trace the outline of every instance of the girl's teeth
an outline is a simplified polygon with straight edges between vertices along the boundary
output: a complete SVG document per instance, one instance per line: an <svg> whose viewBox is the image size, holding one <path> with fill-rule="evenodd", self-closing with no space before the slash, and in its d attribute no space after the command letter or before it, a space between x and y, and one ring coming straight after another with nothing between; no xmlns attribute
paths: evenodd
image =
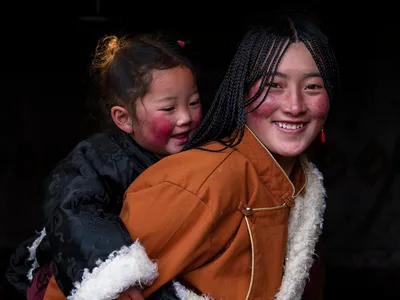
<svg viewBox="0 0 400 300"><path fill-rule="evenodd" d="M304 124L298 124L294 125L292 124L288 124L277 122L276 122L279 127L285 129L291 129L293 130L298 129L302 127L303 127Z"/></svg>

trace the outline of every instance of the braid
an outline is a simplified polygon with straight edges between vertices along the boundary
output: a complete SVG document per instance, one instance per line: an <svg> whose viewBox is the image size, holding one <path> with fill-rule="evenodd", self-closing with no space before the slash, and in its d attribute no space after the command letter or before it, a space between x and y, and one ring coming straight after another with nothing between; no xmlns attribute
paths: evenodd
<svg viewBox="0 0 400 300"><path fill-rule="evenodd" d="M245 35L240 44L217 92L209 110L202 122L189 141L185 146L183 150L196 148L208 151L216 152L238 145L243 139L246 121L246 108L257 100L267 88L264 98L251 111L258 108L265 100L271 87L270 83L274 80L275 74L282 58L292 43L303 42L311 54L320 72L326 86L330 100L334 97L338 82L338 68L334 53L325 37L314 24L300 17L293 20L289 18L281 19L272 27L256 26ZM212 141L220 142L223 146L220 150L208 150L201 147ZM253 97L247 99L247 93L254 84L261 79L260 86Z"/></svg>
<svg viewBox="0 0 400 300"><path fill-rule="evenodd" d="M185 149L198 148L212 141L220 141L225 147L219 151L235 145L240 142L243 136L245 124L244 105L244 98L245 96L244 85L247 75L248 64L254 42L254 38L250 33L244 38L244 42L241 43L216 94L215 98L208 112L188 143L185 145Z"/></svg>
<svg viewBox="0 0 400 300"><path fill-rule="evenodd" d="M278 38L277 36L273 35L272 40L273 46L272 44L271 51L269 46L263 52L265 53L266 57L259 61L268 67L267 69L261 68L256 68L260 71L254 73L256 74L253 79L249 81L248 86L252 86L260 77L262 79L260 86L255 95L248 100L245 104L247 106L252 104L261 94L268 83L273 81L275 76L276 71L283 56L290 44L288 39L277 42ZM257 106L247 113L249 113L255 110L263 103L269 92L271 87L272 86L268 85L267 90L264 97ZM268 53L275 53L272 55Z"/></svg>
<svg viewBox="0 0 400 300"><path fill-rule="evenodd" d="M299 38L305 45L311 54L319 70L324 81L330 100L332 100L335 96L335 90L337 89L338 81L339 74L338 73L337 62L333 51L329 45L327 39L319 32L312 28L309 32L305 32L301 34Z"/></svg>

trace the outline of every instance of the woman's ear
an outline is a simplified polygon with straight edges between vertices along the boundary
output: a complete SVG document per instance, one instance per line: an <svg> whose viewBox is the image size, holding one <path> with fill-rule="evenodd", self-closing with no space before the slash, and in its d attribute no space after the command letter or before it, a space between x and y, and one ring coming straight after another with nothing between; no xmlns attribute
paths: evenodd
<svg viewBox="0 0 400 300"><path fill-rule="evenodd" d="M113 106L111 109L111 117L116 126L123 131L129 134L133 133L132 123L132 119L130 114L126 108L119 106Z"/></svg>

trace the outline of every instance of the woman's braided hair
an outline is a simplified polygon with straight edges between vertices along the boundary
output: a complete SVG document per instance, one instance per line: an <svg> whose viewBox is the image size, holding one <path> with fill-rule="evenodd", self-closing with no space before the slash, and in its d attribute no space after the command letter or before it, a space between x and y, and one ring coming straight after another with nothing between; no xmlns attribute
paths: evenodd
<svg viewBox="0 0 400 300"><path fill-rule="evenodd" d="M246 107L252 104L262 93L267 86L265 97L255 109L264 101L269 91L269 82L273 81L275 73L283 56L288 48L292 43L303 42L313 57L324 81L330 100L334 98L338 87L339 75L336 58L327 38L312 21L300 15L285 17L278 16L271 26L258 25L249 30L241 41L215 96L214 100L204 119L183 150L199 148L212 141L218 141L225 146L221 149L212 151L220 151L228 147L232 147L240 143L244 135ZM258 92L246 101L246 95L250 88L261 78L261 82Z"/></svg>

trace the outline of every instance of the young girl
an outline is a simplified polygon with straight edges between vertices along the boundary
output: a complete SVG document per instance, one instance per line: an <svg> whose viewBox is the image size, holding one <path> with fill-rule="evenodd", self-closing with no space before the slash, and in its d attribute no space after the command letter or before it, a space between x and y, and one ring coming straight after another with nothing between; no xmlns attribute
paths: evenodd
<svg viewBox="0 0 400 300"><path fill-rule="evenodd" d="M170 43L159 38L148 35L119 39L114 36L107 37L99 42L93 62L93 71L98 75L105 108L117 128L94 135L78 144L75 148L54 170L46 180L45 214L48 221L38 236L33 237L19 247L12 258L7 276L10 282L22 293L26 293L29 284L27 299L41 299L50 277L54 274L60 287L65 295L70 294L74 284L78 285L86 268L89 272L95 267L98 260L105 260L115 249L122 249L119 253L129 263L133 260L140 261L141 265L149 269L146 276L139 278L144 281L152 281L155 277L158 271L148 259L140 245L133 243L125 227L118 216L122 205L123 193L131 182L144 170L163 157L180 151L201 121L202 111L193 66L182 54L182 42ZM139 279L131 268L127 267L124 271L129 275L124 282L120 282L116 273L109 277L108 284L113 285L113 278L120 292L137 283Z"/></svg>
<svg viewBox="0 0 400 300"><path fill-rule="evenodd" d="M126 191L121 217L132 238L140 240L150 258L156 260L160 273L152 285L144 290L144 297L152 297L166 283L177 278L174 286L180 299L301 299L313 260L314 249L322 228L325 198L322 176L304 153L318 135L325 141L323 128L338 85L338 69L334 54L326 38L313 23L301 18L286 18L268 27L259 26L249 31L241 42L208 114L185 148L190 150L166 157L143 172ZM87 276L71 299L102 299L95 287L102 286L108 289L107 280L94 282ZM100 267L96 275L114 276ZM49 293L56 293L57 286L51 283L48 288ZM115 263L120 258L117 254L109 259Z"/></svg>

